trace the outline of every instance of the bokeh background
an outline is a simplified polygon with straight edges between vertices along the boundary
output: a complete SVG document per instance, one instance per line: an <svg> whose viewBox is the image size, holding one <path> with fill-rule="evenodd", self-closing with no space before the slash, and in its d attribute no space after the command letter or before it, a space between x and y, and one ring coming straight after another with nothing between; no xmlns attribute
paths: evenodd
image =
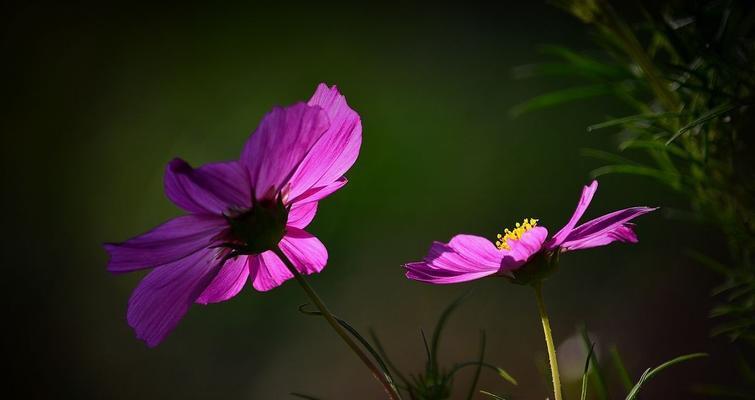
<svg viewBox="0 0 755 400"><path fill-rule="evenodd" d="M30 2L3 6L2 25L4 229L2 233L7 322L4 358L12 388L31 398L122 399L286 399L293 390L328 399L381 399L380 388L321 320L299 314L296 307L307 299L292 281L266 294L248 288L228 303L195 307L161 346L151 350L136 339L125 321L125 305L141 274L115 276L107 273L103 242L125 240L181 212L162 195L164 164L177 155L195 164L234 158L263 115L273 106L308 99L319 81L337 85L362 117L365 143L346 187L322 203L310 229L330 249L329 267L310 280L334 311L364 332L374 327L397 364L407 373L421 371L425 359L419 329L431 330L442 308L472 287L475 292L450 321L441 345L441 359L446 365L475 358L481 328L489 335L486 360L505 368L521 382L516 388L485 371L479 388L521 399L544 399L549 392L541 330L531 290L494 279L436 288L405 279L400 264L423 257L432 240L446 240L460 231L491 236L524 217L535 217L555 231L571 214L590 170L600 164L578 154L582 147L608 148L615 142L610 133L587 133L584 126L627 112L613 100L597 99L511 119L508 112L513 105L570 81L512 79L512 67L546 59L537 46L554 42L587 51L597 50L584 25L543 3L453 6L398 3L373 5L283 4L189 4L157 6L69 4L47 5ZM663 211L638 220L639 244L614 246L563 256L560 272L544 286L557 341L568 340L584 322L603 350L617 344L635 378L646 368L680 354L708 350L714 356L667 371L647 387L647 398L692 398L689 387L706 382L727 382L734 354L722 339L709 339L712 274L683 256L685 248L703 248L714 255L723 249L722 240L701 227L667 219ZM684 209L684 201L651 181L636 177L605 176L587 218L633 204ZM455 398L466 392L472 369L457 376ZM563 369L582 367L583 358L562 359Z"/></svg>

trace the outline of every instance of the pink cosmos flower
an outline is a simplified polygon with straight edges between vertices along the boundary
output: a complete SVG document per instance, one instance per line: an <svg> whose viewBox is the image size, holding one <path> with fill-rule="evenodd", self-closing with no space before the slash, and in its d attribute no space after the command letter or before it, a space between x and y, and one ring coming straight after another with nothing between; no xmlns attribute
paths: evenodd
<svg viewBox="0 0 755 400"><path fill-rule="evenodd" d="M607 214L577 226L579 220L587 209L598 186L598 181L593 181L590 185L583 188L582 195L575 211L568 223L548 240L548 229L537 225L538 220L526 219L512 230L506 229L503 234L499 234L496 243L479 236L462 234L454 236L449 243L434 242L424 260L405 264L407 277L414 280L436 284L447 284L468 281L494 275L514 277L514 273L537 255L543 253L553 253L597 247L606 245L616 241L634 243L638 240L629 221L658 208L632 207Z"/></svg>
<svg viewBox="0 0 755 400"><path fill-rule="evenodd" d="M347 105L345 98L336 88L320 84L309 102L275 108L265 116L244 147L239 160L211 163L194 169L182 159L174 159L167 165L164 181L166 197L189 214L170 220L146 233L121 243L104 245L110 256L107 269L116 274L148 268L153 269L138 285L128 303L127 319L137 336L152 347L160 343L177 324L193 303L207 304L228 300L234 296L250 281L256 290L269 291L294 276L272 250L277 246L301 274L310 274L321 271L327 262L327 250L319 240L303 229L314 219L318 201L344 186L347 181L343 174L355 163L361 144L361 123L359 115Z"/></svg>

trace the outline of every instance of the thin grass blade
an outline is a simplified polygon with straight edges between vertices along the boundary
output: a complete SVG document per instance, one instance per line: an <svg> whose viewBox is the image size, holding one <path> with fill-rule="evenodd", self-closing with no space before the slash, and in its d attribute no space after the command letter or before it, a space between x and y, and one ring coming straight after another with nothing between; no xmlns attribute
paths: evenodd
<svg viewBox="0 0 755 400"><path fill-rule="evenodd" d="M610 349L610 353L613 364L626 391L630 391L632 388L632 381L630 376L626 368L618 350L616 346L612 346Z"/></svg>
<svg viewBox="0 0 755 400"><path fill-rule="evenodd" d="M680 175L670 174L647 166L633 165L608 165L595 169L589 173L594 178L609 174L627 174L645 176L654 178L664 183L677 190L681 189Z"/></svg>
<svg viewBox="0 0 755 400"><path fill-rule="evenodd" d="M654 368L646 370L640 378L636 385L632 389L625 399L627 400L635 400L641 389L646 382L660 372L674 365L684 362L708 356L706 353L691 353L693 354L682 355L666 362Z"/></svg>
<svg viewBox="0 0 755 400"><path fill-rule="evenodd" d="M294 392L293 392L289 394L291 395L291 396L307 400L322 400L322 399L312 396L300 393Z"/></svg>
<svg viewBox="0 0 755 400"><path fill-rule="evenodd" d="M512 117L518 117L526 113L573 101L586 99L599 96L614 94L617 90L616 85L602 84L597 84L593 85L581 86L551 92L536 97L512 107L509 112Z"/></svg>
<svg viewBox="0 0 755 400"><path fill-rule="evenodd" d="M670 144L675 140L681 135L693 128L717 118L733 110L739 106L735 104L725 103L712 109L705 113L701 116L678 130L665 144Z"/></svg>
<svg viewBox="0 0 755 400"><path fill-rule="evenodd" d="M345 321L337 317L335 317L339 324L351 334L370 354L378 364L389 383L398 394L398 389L395 384L395 382L388 367L379 354L363 336L358 331ZM299 306L299 311L307 315L316 316L321 316L322 312L311 310L306 310L307 304Z"/></svg>
<svg viewBox="0 0 755 400"><path fill-rule="evenodd" d="M465 292L455 300L447 306L441 314L435 327L432 338L432 344L428 352L430 359L437 368L437 354L440 337L449 317L458 306L471 294L471 290ZM425 344L427 347L427 343L425 339ZM424 339L424 332L423 337Z"/></svg>
<svg viewBox="0 0 755 400"><path fill-rule="evenodd" d="M495 400L508 400L508 399L490 392L484 391L485 390L480 390L479 393L492 398Z"/></svg>
<svg viewBox="0 0 755 400"><path fill-rule="evenodd" d="M605 377L594 351L591 350L589 354L589 359L593 369L588 370L588 374L593 377L592 381L598 398L602 400L608 400L608 391ZM586 349L592 349L593 345L589 337L585 326L580 326L579 331L584 345Z"/></svg>
<svg viewBox="0 0 755 400"><path fill-rule="evenodd" d="M587 131L590 132L596 130L633 123L637 123L644 122L649 124L658 119L673 118L677 118L682 114L675 112L663 112L665 113L645 114L639 114L613 119L600 123L591 125L587 127Z"/></svg>
<svg viewBox="0 0 755 400"><path fill-rule="evenodd" d="M409 386L409 383L407 379L397 367L393 363L390 357L388 357L387 353L384 348L375 331L370 328L369 332L372 339L375 345L377 351L385 362L388 368L390 368L393 372L404 385L405 386Z"/></svg>
<svg viewBox="0 0 755 400"><path fill-rule="evenodd" d="M582 382L581 395L581 400L586 400L589 375L590 362L594 352L594 343L591 343L589 352L586 358L585 365L583 372Z"/></svg>
<svg viewBox="0 0 755 400"><path fill-rule="evenodd" d="M472 400L475 393L475 389L478 383L483 363L484 363L484 356L486 344L486 338L485 331L481 331L480 348L480 353L478 359L478 363L473 379L471 383L469 392L466 400Z"/></svg>

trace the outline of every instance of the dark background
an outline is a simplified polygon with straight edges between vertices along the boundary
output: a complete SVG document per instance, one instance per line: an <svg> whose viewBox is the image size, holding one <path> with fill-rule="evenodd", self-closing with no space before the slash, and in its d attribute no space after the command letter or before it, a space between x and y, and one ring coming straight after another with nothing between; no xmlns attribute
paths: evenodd
<svg viewBox="0 0 755 400"><path fill-rule="evenodd" d="M610 99L587 101L512 119L507 112L512 106L545 91L570 84L560 80L513 80L511 68L548 58L537 51L540 44L557 43L585 51L598 52L583 25L557 9L541 3L455 6L393 4L336 6L317 2L304 5L284 4L137 6L5 4L2 21L3 242L6 323L5 358L10 386L29 398L158 399L220 398L285 399L292 390L331 399L380 399L380 388L323 321L296 312L306 297L292 281L264 295L248 287L228 303L194 307L164 344L148 350L125 323L125 304L141 274L114 276L106 272L102 242L124 240L180 213L162 194L163 166L175 155L197 164L237 157L250 132L272 106L308 99L318 82L336 83L363 120L364 142L359 160L348 174L351 183L323 203L310 229L329 247L329 267L310 280L334 311L364 332L373 327L404 372L419 372L425 360L418 328L430 330L443 307L470 287L476 292L451 319L440 350L444 364L475 358L480 328L488 332L487 360L509 370L521 383L514 388L486 371L479 388L521 399L544 399L551 390L545 372L545 347L531 290L494 279L450 286L429 286L405 280L400 264L423 257L432 240L447 240L459 231L491 236L524 217L536 217L554 233L570 217L589 170L601 164L579 155L580 147L609 148L615 141L610 132L586 133L585 126L628 111ZM712 275L682 255L690 246L716 255L723 241L707 228L666 219L663 211L638 219L639 244L607 247L563 256L560 272L544 287L557 342L564 342L585 322L603 350L617 344L635 379L646 368L683 353L710 351L714 356L665 372L648 386L647 398L688 398L693 385L728 380L733 350L721 339L709 339ZM605 176L587 218L635 204L683 209L684 201L653 182L635 177ZM561 359L569 394L579 385L567 378L582 368L583 356ZM465 393L472 369L458 376L455 398Z"/></svg>

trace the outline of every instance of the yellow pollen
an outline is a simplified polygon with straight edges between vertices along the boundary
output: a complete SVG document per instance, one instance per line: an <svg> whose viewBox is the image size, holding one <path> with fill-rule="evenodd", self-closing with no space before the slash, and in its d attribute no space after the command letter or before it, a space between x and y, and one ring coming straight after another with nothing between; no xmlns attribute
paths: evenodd
<svg viewBox="0 0 755 400"><path fill-rule="evenodd" d="M511 250L509 242L511 240L520 240L523 234L537 226L538 219L531 218L526 218L520 223L516 223L514 230L504 229L504 234L497 234L497 241L494 243L499 250Z"/></svg>

